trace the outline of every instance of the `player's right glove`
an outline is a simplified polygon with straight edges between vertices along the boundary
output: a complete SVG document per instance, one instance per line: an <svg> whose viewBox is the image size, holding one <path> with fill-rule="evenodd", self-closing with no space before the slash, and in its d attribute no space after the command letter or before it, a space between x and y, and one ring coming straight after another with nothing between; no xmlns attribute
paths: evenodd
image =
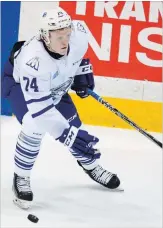
<svg viewBox="0 0 163 228"><path fill-rule="evenodd" d="M83 130L80 130L73 126L68 129L65 129L61 136L58 139L59 141L69 148L75 152L77 156L85 157L95 159L99 159L101 155L101 153L96 149L92 147L100 140L98 138L92 135L88 134L88 132Z"/></svg>

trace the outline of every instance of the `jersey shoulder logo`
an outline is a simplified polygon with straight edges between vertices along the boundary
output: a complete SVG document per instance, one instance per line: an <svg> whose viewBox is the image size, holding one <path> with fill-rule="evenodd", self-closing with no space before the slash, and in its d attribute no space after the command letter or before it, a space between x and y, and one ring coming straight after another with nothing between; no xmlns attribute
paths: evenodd
<svg viewBox="0 0 163 228"><path fill-rule="evenodd" d="M37 71L38 71L39 67L39 58L37 57L35 57L31 59L25 64L27 65Z"/></svg>
<svg viewBox="0 0 163 228"><path fill-rule="evenodd" d="M84 27L81 23L78 22L77 25L77 29L82 32L86 33L86 31Z"/></svg>

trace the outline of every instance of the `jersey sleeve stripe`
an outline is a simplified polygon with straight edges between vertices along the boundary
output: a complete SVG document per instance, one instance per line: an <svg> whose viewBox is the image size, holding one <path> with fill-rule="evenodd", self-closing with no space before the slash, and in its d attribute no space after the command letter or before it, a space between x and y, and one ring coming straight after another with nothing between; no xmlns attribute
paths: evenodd
<svg viewBox="0 0 163 228"><path fill-rule="evenodd" d="M42 97L38 99L31 99L27 101L26 100L26 104L31 104L31 103L44 101L50 99L52 97L51 94L50 95L43 97Z"/></svg>
<svg viewBox="0 0 163 228"><path fill-rule="evenodd" d="M33 118L37 117L41 115L49 110L54 107L55 107L54 104L52 104L50 105L38 112L33 114L32 115Z"/></svg>

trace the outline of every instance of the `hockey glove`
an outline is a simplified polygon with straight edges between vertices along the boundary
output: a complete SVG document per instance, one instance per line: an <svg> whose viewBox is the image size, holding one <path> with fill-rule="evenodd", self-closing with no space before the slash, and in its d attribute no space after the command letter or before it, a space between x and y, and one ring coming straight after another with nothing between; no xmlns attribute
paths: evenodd
<svg viewBox="0 0 163 228"><path fill-rule="evenodd" d="M85 157L88 158L99 159L101 155L101 154L98 150L93 148L93 147L99 140L99 139L87 133L89 132L86 131L77 129L77 128L73 126L68 129L65 129L62 135L58 138L60 142L64 144L66 146L72 151L76 153L77 156Z"/></svg>
<svg viewBox="0 0 163 228"><path fill-rule="evenodd" d="M81 63L74 79L73 85L71 87L72 90L76 91L76 94L81 98L85 98L89 96L88 92L88 88L92 90L93 90L95 85L94 82L94 78L92 70L92 66L89 59L83 59Z"/></svg>

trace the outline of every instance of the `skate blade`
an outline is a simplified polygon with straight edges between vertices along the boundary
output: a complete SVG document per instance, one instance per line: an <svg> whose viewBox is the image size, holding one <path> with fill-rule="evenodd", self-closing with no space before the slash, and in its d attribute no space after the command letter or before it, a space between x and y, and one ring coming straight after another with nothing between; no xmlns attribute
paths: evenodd
<svg viewBox="0 0 163 228"><path fill-rule="evenodd" d="M115 189L109 189L109 191L114 192L124 192L124 189L122 188L117 188Z"/></svg>
<svg viewBox="0 0 163 228"><path fill-rule="evenodd" d="M22 209L27 210L30 208L31 208L32 204L32 202L18 199L19 198L14 197L13 201L15 205Z"/></svg>

